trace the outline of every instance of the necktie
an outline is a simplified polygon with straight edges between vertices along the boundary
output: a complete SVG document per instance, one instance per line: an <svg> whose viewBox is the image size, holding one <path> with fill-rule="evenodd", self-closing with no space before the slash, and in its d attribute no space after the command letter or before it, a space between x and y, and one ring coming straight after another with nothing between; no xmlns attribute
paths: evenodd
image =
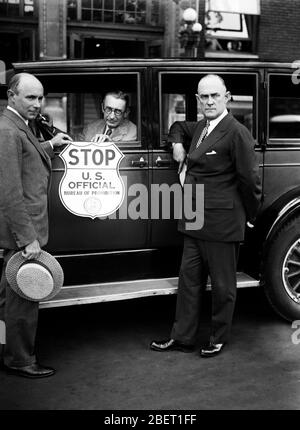
<svg viewBox="0 0 300 430"><path fill-rule="evenodd" d="M109 136L111 135L113 130L107 125L105 125L102 133L104 134L102 135Z"/></svg>
<svg viewBox="0 0 300 430"><path fill-rule="evenodd" d="M210 124L209 120L207 120L205 126L202 131L199 139L196 145L196 150L199 146L203 141L207 135L208 129Z"/></svg>

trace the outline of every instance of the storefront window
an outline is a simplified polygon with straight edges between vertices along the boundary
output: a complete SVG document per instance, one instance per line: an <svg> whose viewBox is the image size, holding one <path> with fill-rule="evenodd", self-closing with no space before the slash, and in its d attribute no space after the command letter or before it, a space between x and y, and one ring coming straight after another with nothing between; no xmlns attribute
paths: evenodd
<svg viewBox="0 0 300 430"><path fill-rule="evenodd" d="M104 7L105 9L109 9L110 10L114 8L114 1L112 0L104 0Z"/></svg>
<svg viewBox="0 0 300 430"><path fill-rule="evenodd" d="M81 2L74 0L68 0L68 18L75 20L77 19L85 21L103 22L133 24L140 24L157 25L160 21L160 4L159 0L81 0Z"/></svg>
<svg viewBox="0 0 300 430"><path fill-rule="evenodd" d="M29 16L33 16L34 14L34 0L0 0L0 16L8 17Z"/></svg>
<svg viewBox="0 0 300 430"><path fill-rule="evenodd" d="M91 10L87 9L82 9L82 20L84 20L91 21L92 19L92 17Z"/></svg>
<svg viewBox="0 0 300 430"><path fill-rule="evenodd" d="M20 14L20 0L0 0L0 16L6 16L10 17L19 16Z"/></svg>

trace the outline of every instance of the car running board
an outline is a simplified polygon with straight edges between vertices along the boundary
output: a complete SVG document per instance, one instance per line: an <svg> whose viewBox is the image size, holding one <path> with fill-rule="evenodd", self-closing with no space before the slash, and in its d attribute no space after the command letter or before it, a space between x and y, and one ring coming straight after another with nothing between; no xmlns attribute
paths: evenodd
<svg viewBox="0 0 300 430"><path fill-rule="evenodd" d="M40 302L40 308L47 308L67 306L94 303L123 300L160 295L164 295L175 294L177 291L178 277L166 278L140 280L121 282L116 282L92 284L67 286L64 286L58 294L52 299L48 301ZM237 272L237 284L238 288L255 287L259 287L259 281L242 272ZM210 290L210 282L208 282L207 289Z"/></svg>

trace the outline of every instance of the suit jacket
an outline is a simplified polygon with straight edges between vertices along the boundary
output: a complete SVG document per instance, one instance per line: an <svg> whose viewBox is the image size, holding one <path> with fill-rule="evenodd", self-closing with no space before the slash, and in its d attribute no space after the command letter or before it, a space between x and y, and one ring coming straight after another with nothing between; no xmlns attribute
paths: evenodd
<svg viewBox="0 0 300 430"><path fill-rule="evenodd" d="M42 247L48 241L48 204L47 204L51 170L51 158L54 154L50 144L46 142L42 145L33 134L25 122L12 111L5 109L0 118L0 247L8 249L20 249L37 239Z"/></svg>
<svg viewBox="0 0 300 430"><path fill-rule="evenodd" d="M111 140L115 142L124 141L133 141L137 139L137 129L135 124L128 120L124 120L120 125L112 130L112 134L110 136ZM106 124L104 119L100 119L89 124L85 127L81 136L80 135L80 140L84 140L89 141L96 135L94 134L100 134L104 132Z"/></svg>
<svg viewBox="0 0 300 430"><path fill-rule="evenodd" d="M228 242L235 241L243 241L246 221L254 222L261 200L261 187L258 169L258 164L254 148L255 143L249 131L229 113L217 125L196 150L196 144L205 125L205 120L197 122L177 122L172 125L168 138L168 142L182 142L187 138L191 139L187 160L187 171L185 184L192 184L193 194L193 204L196 198L196 184L204 184L204 223L202 228L197 230L191 230L187 228L187 222L192 222L183 215L179 223L179 231L189 235L204 240Z"/></svg>

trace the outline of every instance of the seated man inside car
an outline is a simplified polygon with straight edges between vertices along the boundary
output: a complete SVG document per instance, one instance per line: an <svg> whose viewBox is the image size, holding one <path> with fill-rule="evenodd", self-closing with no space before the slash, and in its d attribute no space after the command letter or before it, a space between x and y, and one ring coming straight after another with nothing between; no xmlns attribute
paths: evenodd
<svg viewBox="0 0 300 430"><path fill-rule="evenodd" d="M123 141L133 141L137 139L137 126L129 120L128 117L130 111L128 105L129 99L127 94L121 91L113 91L106 94L103 100L102 106L103 118L95 121L87 125L84 129L79 140L98 142L112 141L116 142Z"/></svg>

